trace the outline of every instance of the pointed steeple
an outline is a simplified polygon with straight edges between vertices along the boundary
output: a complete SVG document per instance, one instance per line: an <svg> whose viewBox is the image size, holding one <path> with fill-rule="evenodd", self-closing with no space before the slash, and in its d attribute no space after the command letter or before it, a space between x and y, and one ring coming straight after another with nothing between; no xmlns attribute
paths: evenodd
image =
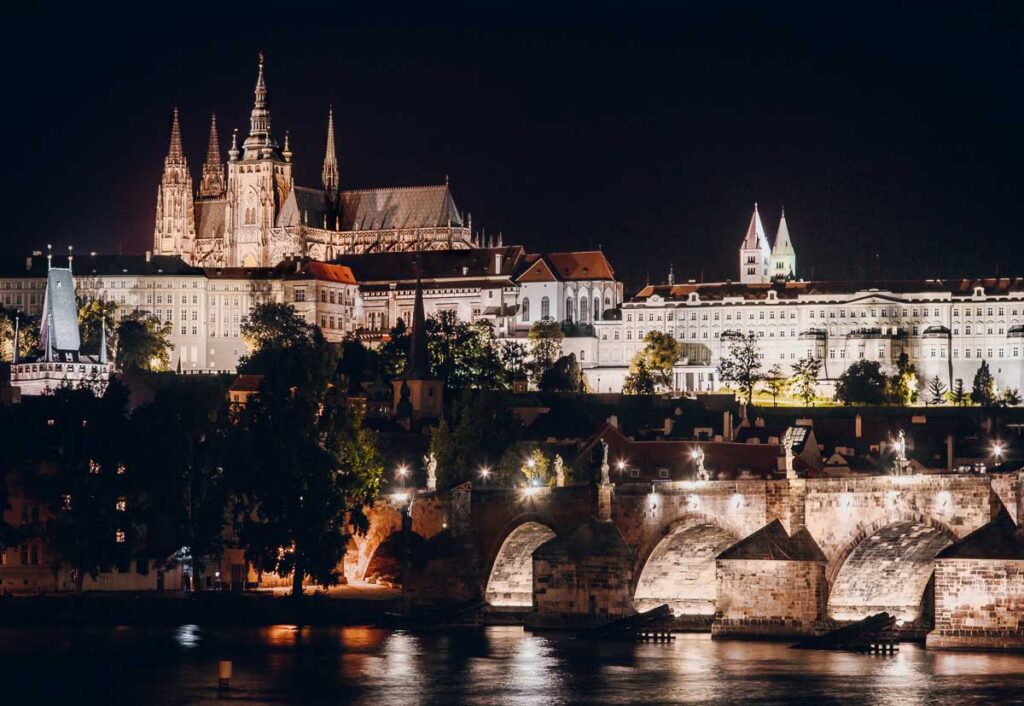
<svg viewBox="0 0 1024 706"><path fill-rule="evenodd" d="M323 187L325 191L332 200L337 196L339 185L339 169L336 154L334 133L333 112L332 104L329 108L326 147L322 173Z"/></svg>
<svg viewBox="0 0 1024 706"><path fill-rule="evenodd" d="M158 193L155 221L153 252L159 254L178 255L187 259L192 250L192 241L195 236L192 182L182 145L179 111L175 106L173 113L169 148Z"/></svg>
<svg viewBox="0 0 1024 706"><path fill-rule="evenodd" d="M425 327L425 315L422 288L418 262L416 263L417 275L410 346L405 377L411 379L426 379L430 378L427 343Z"/></svg>
<svg viewBox="0 0 1024 706"><path fill-rule="evenodd" d="M185 162L182 145L179 112L176 105L173 110L173 115L169 150L165 162L165 166L184 166Z"/></svg>
<svg viewBox="0 0 1024 706"><path fill-rule="evenodd" d="M259 53L258 74L254 93L255 97L254 104L250 117L250 133L243 145L243 160L278 157L277 152L277 145L272 138L271 129L270 113L267 103L267 90L264 75L264 58L262 53Z"/></svg>
<svg viewBox="0 0 1024 706"><path fill-rule="evenodd" d="M790 236L783 208L775 241L771 256L771 272L773 278L792 278L796 276L796 255Z"/></svg>
<svg viewBox="0 0 1024 706"><path fill-rule="evenodd" d="M758 211L757 203L755 203L751 220L741 247L747 250L760 249L769 250L768 240Z"/></svg>
<svg viewBox="0 0 1024 706"><path fill-rule="evenodd" d="M770 281L770 271L771 249L758 210L756 202L751 220L739 250L740 262L740 281L744 283L761 283Z"/></svg>
<svg viewBox="0 0 1024 706"><path fill-rule="evenodd" d="M226 185L224 164L221 160L219 148L219 139L215 113L212 116L206 160L203 166L199 195L203 198L218 198L224 195L226 189Z"/></svg>

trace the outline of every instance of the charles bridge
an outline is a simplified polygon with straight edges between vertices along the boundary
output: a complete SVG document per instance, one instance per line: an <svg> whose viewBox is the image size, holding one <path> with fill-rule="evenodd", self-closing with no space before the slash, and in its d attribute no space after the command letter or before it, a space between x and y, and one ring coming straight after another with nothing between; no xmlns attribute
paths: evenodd
<svg viewBox="0 0 1024 706"><path fill-rule="evenodd" d="M357 579L387 576L400 583L412 601L485 599L490 612L514 615L535 627L572 627L598 623L667 603L682 625L709 628L714 636L782 637L812 634L835 622L853 621L884 610L896 615L908 635L928 635L929 646L1024 648L1024 550L1014 522L1024 516L1024 475L947 474L837 478L594 484L563 487L483 489L465 485L443 492L409 491L387 497L373 506L369 533L353 539L345 561L345 575Z"/></svg>

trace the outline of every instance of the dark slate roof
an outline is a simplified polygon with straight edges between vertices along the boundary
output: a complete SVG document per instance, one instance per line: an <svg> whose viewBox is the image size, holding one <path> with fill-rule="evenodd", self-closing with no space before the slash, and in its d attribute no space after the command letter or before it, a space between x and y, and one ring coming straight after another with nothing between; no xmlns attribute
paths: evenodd
<svg viewBox="0 0 1024 706"><path fill-rule="evenodd" d="M630 301L641 302L656 294L669 301L684 301L695 291L702 301L719 301L728 297L749 300L766 300L770 291L775 291L778 300L794 300L801 295L825 296L858 293L883 296L887 293L896 294L927 294L963 296L971 296L976 287L982 287L987 295L1007 294L1013 292L1024 292L1024 278L1015 277L1011 278L997 278L910 280L848 281L796 281L742 284L737 282L713 283L697 283L648 285L641 289Z"/></svg>
<svg viewBox="0 0 1024 706"><path fill-rule="evenodd" d="M75 277L87 277L91 275L115 275L119 274L142 275L203 275L202 269L190 266L176 256L152 255L147 262L146 255L75 255L72 264L72 272ZM47 263L45 255L34 255L27 257L0 258L0 277L14 277L45 278L47 274ZM67 267L67 256L54 256L53 267Z"/></svg>
<svg viewBox="0 0 1024 706"><path fill-rule="evenodd" d="M334 229L339 226L341 231L382 230L403 228L462 227L463 221L447 185L404 187L343 191L339 195L341 212L338 220L332 212L323 190L300 187L294 188L283 206L278 219L278 226L300 225L305 221L311 227Z"/></svg>
<svg viewBox="0 0 1024 706"><path fill-rule="evenodd" d="M478 248L434 251L349 254L336 257L334 262L350 267L361 283L405 281L414 282L418 271L423 280L475 278L501 276L510 277L519 271L525 252L521 246L507 246L496 248ZM497 255L501 255L501 268L497 270Z"/></svg>
<svg viewBox="0 0 1024 706"><path fill-rule="evenodd" d="M568 534L554 538L541 545L534 553L534 558L554 558L569 557L576 559L595 556L606 557L631 557L632 553L615 523L611 522L601 522L592 518Z"/></svg>
<svg viewBox="0 0 1024 706"><path fill-rule="evenodd" d="M200 200L195 203L195 223L198 238L221 238L225 236L227 215L227 199L216 199L214 200Z"/></svg>
<svg viewBox="0 0 1024 706"><path fill-rule="evenodd" d="M769 560L826 562L826 558L805 527L792 536L788 534L780 521L776 519L747 537L734 544L718 556L717 560Z"/></svg>
<svg viewBox="0 0 1024 706"><path fill-rule="evenodd" d="M1024 560L1024 539L1004 506L992 521L941 551L936 559L987 559Z"/></svg>

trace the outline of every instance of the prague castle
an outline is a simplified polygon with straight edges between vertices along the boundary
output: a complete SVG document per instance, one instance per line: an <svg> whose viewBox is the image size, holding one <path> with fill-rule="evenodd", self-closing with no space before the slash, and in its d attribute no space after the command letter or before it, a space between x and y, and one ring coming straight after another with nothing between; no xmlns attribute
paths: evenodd
<svg viewBox="0 0 1024 706"><path fill-rule="evenodd" d="M447 184L440 185L362 190L342 190L334 138L333 111L328 111L327 134L321 187L311 188L295 185L292 173L293 161L287 132L281 145L272 131L263 58L261 54L248 135L240 145L237 130L233 133L227 161L223 163L215 115L211 121L209 143L199 188L195 191L182 146L179 111L174 110L169 150L157 196L153 254L181 256L188 264L203 267L269 267L291 256L307 256L317 260L330 260L340 254L457 249L473 247L471 221L464 220L455 204Z"/></svg>

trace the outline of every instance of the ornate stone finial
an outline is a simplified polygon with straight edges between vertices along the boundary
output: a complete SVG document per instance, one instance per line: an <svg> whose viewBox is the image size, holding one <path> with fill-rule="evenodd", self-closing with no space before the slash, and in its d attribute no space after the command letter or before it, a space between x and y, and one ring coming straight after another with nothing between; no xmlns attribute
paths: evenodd
<svg viewBox="0 0 1024 706"><path fill-rule="evenodd" d="M432 450L428 455L424 456L423 460L426 471L426 482L428 491L436 491L437 485L437 458Z"/></svg>
<svg viewBox="0 0 1024 706"><path fill-rule="evenodd" d="M556 454L553 461L555 475L556 487L564 487L565 485L564 463L562 457L558 454Z"/></svg>
<svg viewBox="0 0 1024 706"><path fill-rule="evenodd" d="M290 162L292 156L292 152L290 150L290 135L289 131L285 131L285 137L283 150L282 155L286 161Z"/></svg>
<svg viewBox="0 0 1024 706"><path fill-rule="evenodd" d="M610 485L610 467L608 463L609 446L606 440L602 438L601 440L602 450L602 461L600 469L601 477L601 485Z"/></svg>
<svg viewBox="0 0 1024 706"><path fill-rule="evenodd" d="M235 128L232 133L232 140L231 147L228 152L230 161L237 161L239 156L239 150L237 144L238 130L239 129Z"/></svg>

